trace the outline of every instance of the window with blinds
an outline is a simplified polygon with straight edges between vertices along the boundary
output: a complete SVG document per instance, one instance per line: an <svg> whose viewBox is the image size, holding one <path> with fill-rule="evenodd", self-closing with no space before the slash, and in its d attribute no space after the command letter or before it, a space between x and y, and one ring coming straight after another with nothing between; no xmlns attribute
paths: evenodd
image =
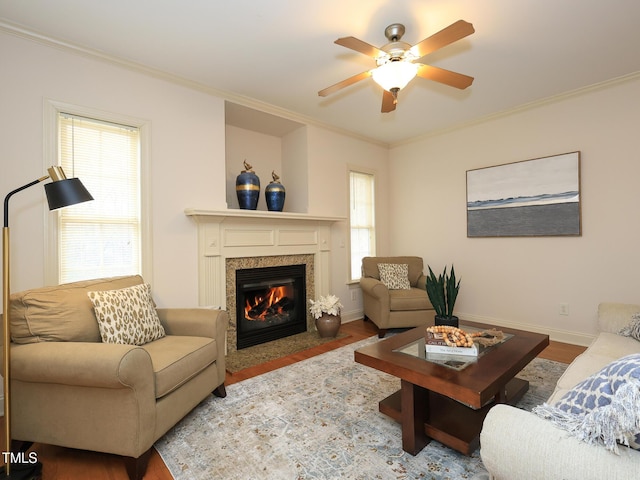
<svg viewBox="0 0 640 480"><path fill-rule="evenodd" d="M375 256L375 179L373 174L354 171L350 171L350 264L350 280L355 281L361 277L361 268L362 258L366 256Z"/></svg>
<svg viewBox="0 0 640 480"><path fill-rule="evenodd" d="M58 268L59 282L63 283L85 279L141 273L141 228L140 128L116 124L64 113L58 113L58 160L68 177L78 177L96 200L60 210L58 216Z"/></svg>

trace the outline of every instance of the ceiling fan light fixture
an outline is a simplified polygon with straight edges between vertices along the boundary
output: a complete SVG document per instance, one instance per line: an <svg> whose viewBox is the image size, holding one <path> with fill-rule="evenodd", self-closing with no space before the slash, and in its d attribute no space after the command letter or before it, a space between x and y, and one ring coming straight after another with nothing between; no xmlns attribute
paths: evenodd
<svg viewBox="0 0 640 480"><path fill-rule="evenodd" d="M394 89L400 90L405 87L416 75L419 67L418 65L408 61L403 61L390 61L378 67L371 72L374 81L380 85L384 89L390 92Z"/></svg>

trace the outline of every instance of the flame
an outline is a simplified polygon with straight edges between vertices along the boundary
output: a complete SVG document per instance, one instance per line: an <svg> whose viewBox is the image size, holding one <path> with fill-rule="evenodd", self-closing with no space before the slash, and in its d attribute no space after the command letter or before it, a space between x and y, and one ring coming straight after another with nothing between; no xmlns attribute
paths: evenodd
<svg viewBox="0 0 640 480"><path fill-rule="evenodd" d="M282 313L282 308L278 305L275 310L271 309L279 302L286 297L287 289L285 286L279 286L277 287L271 287L264 296L258 295L254 296L252 300L248 298L245 299L245 303L244 314L246 319L252 321L266 321L269 315ZM250 316L250 312L261 304L262 306L262 310L258 316Z"/></svg>

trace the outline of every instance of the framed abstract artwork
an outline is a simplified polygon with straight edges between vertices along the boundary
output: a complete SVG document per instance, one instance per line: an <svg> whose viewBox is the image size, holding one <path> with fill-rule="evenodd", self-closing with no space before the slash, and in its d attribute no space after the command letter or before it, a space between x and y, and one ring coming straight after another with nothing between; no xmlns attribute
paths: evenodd
<svg viewBox="0 0 640 480"><path fill-rule="evenodd" d="M467 199L467 237L566 236L581 236L580 151L466 171Z"/></svg>

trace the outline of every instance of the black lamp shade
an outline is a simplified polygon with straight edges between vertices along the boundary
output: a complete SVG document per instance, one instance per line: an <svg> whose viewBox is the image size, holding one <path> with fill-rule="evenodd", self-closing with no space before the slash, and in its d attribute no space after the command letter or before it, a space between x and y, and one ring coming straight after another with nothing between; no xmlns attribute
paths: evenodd
<svg viewBox="0 0 640 480"><path fill-rule="evenodd" d="M61 179L44 185L50 211L53 210L88 201L93 200L93 198L78 178Z"/></svg>

